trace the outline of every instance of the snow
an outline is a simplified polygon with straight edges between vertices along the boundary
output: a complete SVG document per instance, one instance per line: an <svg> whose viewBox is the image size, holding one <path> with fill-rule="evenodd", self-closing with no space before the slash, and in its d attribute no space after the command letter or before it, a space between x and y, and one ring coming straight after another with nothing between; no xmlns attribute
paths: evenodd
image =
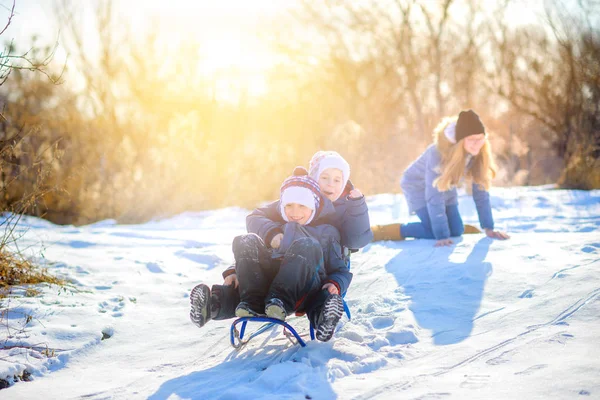
<svg viewBox="0 0 600 400"><path fill-rule="evenodd" d="M198 283L221 283L221 271L232 263L231 243L234 236L245 232L246 209L232 208L183 215L139 225L120 225L110 220L82 227L58 226L36 218L23 218L17 229L19 248L55 273L74 282L67 290L42 286L40 295L2 300L11 309L0 325L4 346L0 351L0 378L13 384L0 392L1 399L68 398L107 399L328 399L441 398L531 399L600 398L600 191L568 191L545 187L492 188L492 202L497 228L512 234L509 241L496 241L480 235L465 235L450 248L434 248L431 240L372 243L352 256L353 283L346 298L352 313L351 322L344 317L335 337L328 343L310 341L305 349L291 344L278 329L255 338L239 352L229 346L229 321L211 321L200 330L189 321L189 290ZM368 198L372 224L412 220L402 195L384 194ZM464 222L478 224L472 200L464 192L459 199ZM290 321L303 335L309 330L306 317ZM32 374L30 383L12 379L25 370ZM33 316L22 330L25 315Z"/></svg>

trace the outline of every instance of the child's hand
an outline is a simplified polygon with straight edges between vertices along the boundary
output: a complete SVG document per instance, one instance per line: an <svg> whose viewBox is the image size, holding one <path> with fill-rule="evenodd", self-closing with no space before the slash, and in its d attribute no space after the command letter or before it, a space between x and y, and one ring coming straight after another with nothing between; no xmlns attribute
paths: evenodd
<svg viewBox="0 0 600 400"><path fill-rule="evenodd" d="M488 237L503 240L505 240L510 238L510 236L504 232L499 231L495 231L492 229L485 228L485 232Z"/></svg>
<svg viewBox="0 0 600 400"><path fill-rule="evenodd" d="M234 287L237 288L239 283L236 274L231 274L224 278L224 286L228 286L234 284Z"/></svg>
<svg viewBox="0 0 600 400"><path fill-rule="evenodd" d="M322 290L329 290L327 291L331 294L339 294L339 292L337 288L334 284L331 283L327 283L322 286Z"/></svg>
<svg viewBox="0 0 600 400"><path fill-rule="evenodd" d="M363 195L360 190L356 189L354 189L350 191L349 196L352 199L356 199L362 197Z"/></svg>
<svg viewBox="0 0 600 400"><path fill-rule="evenodd" d="M452 246L454 243L452 239L448 238L449 239L445 239L437 240L437 241L434 246L437 247Z"/></svg>
<svg viewBox="0 0 600 400"><path fill-rule="evenodd" d="M270 244L272 248L279 248L281 243L282 238L283 240L283 235L284 234L280 233L276 235L275 235L272 240Z"/></svg>

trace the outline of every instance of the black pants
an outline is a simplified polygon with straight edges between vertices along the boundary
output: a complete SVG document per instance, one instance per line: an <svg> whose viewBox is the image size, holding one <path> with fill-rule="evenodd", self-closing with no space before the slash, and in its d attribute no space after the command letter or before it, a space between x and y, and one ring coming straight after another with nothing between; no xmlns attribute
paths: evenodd
<svg viewBox="0 0 600 400"><path fill-rule="evenodd" d="M232 286L213 285L213 292L220 293L220 300L221 307L214 319L227 319L235 316L235 308L240 301L244 301L250 304L255 311L264 312L264 305L272 298L277 298L283 302L288 314L298 311L309 311L315 308L313 300L320 298L321 276L324 276L323 255L321 245L314 239L307 237L295 240L285 254L282 259L272 259L270 250L266 246L260 237L254 234L246 234L235 238L233 242L233 250L236 263L236 272L239 283L237 292Z"/></svg>

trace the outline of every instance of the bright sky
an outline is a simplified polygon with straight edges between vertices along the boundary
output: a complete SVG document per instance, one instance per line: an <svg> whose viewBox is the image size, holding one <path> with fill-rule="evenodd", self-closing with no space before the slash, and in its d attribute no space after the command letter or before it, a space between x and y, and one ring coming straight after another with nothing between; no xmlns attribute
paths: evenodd
<svg viewBox="0 0 600 400"><path fill-rule="evenodd" d="M202 61L199 72L213 82L218 99L234 101L242 92L252 96L259 96L267 91L266 71L277 63L275 54L259 37L266 29L281 21L280 17L287 9L295 4L297 0L223 0L217 1L207 0L115 0L113 4L120 23L125 25L118 25L143 36L145 32L160 31L159 41L172 47L179 43L191 44L198 49L198 56ZM42 44L53 44L58 38L59 46L55 59L56 63L62 65L68 52L60 45L67 42L59 37L59 28L56 24L53 9L55 0L16 0L15 16L9 28L0 40L7 41L14 38L21 51L30 44L31 35L38 34ZM540 11L539 6L525 0L516 0L509 9L509 20L516 24L531 22L535 17L535 13ZM93 38L94 26L92 15L94 1L75 2L78 6L86 11L81 18L90 19L83 24ZM0 21L6 21L14 0L0 0ZM89 56L94 54L97 44L92 40L87 46Z"/></svg>
<svg viewBox="0 0 600 400"><path fill-rule="evenodd" d="M116 0L114 6L120 22L126 21L126 28L133 32L142 34L160 27L158 40L163 44L186 43L196 45L202 61L201 74L214 77L216 90L223 94L244 91L251 95L259 95L266 90L264 72L275 63L273 54L258 36L278 18L293 1L246 0L222 0L218 2L207 0L172 0L167 3L157 0L136 0L120 1ZM53 44L59 36L59 29L55 21L53 9L54 0L17 0L13 19L9 28L4 34L2 39L7 40L14 39L21 51L31 44L31 37L36 33L41 39L42 44ZM0 21L6 21L12 4L12 0L0 0ZM83 18L91 20L83 24L93 33L92 2L78 4L85 4L85 14ZM59 45L56 60L65 60L66 52L60 45L64 40L59 39ZM89 55L94 53L94 41L89 41Z"/></svg>

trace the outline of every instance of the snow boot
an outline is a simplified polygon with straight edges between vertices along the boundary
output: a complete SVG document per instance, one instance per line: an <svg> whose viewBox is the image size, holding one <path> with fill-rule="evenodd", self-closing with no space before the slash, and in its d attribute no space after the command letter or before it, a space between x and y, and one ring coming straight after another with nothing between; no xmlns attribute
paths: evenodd
<svg viewBox="0 0 600 400"><path fill-rule="evenodd" d="M477 234L482 233L480 229L473 225L465 224L464 225L464 234Z"/></svg>
<svg viewBox="0 0 600 400"><path fill-rule="evenodd" d="M399 222L394 224L382 225L376 225L371 227L373 234L373 242L385 240L390 240L399 241L404 240L404 236L403 238L400 231L400 226Z"/></svg>
<svg viewBox="0 0 600 400"><path fill-rule="evenodd" d="M271 298L267 303L265 307L265 312L268 317L278 319L284 321L287 315L284 305L282 301L276 298Z"/></svg>
<svg viewBox="0 0 600 400"><path fill-rule="evenodd" d="M342 297L338 294L331 294L325 301L317 318L316 326L314 328L316 332L316 338L320 341L326 342L330 340L341 317L344 312Z"/></svg>
<svg viewBox="0 0 600 400"><path fill-rule="evenodd" d="M209 287L204 284L199 284L192 289L190 296L191 309L190 310L190 319L195 325L201 328L211 319L211 295Z"/></svg>
<svg viewBox="0 0 600 400"><path fill-rule="evenodd" d="M236 308L235 313L236 316L240 318L243 317L254 317L261 316L261 314L255 310L255 307L251 306L249 303L245 302L240 302Z"/></svg>

